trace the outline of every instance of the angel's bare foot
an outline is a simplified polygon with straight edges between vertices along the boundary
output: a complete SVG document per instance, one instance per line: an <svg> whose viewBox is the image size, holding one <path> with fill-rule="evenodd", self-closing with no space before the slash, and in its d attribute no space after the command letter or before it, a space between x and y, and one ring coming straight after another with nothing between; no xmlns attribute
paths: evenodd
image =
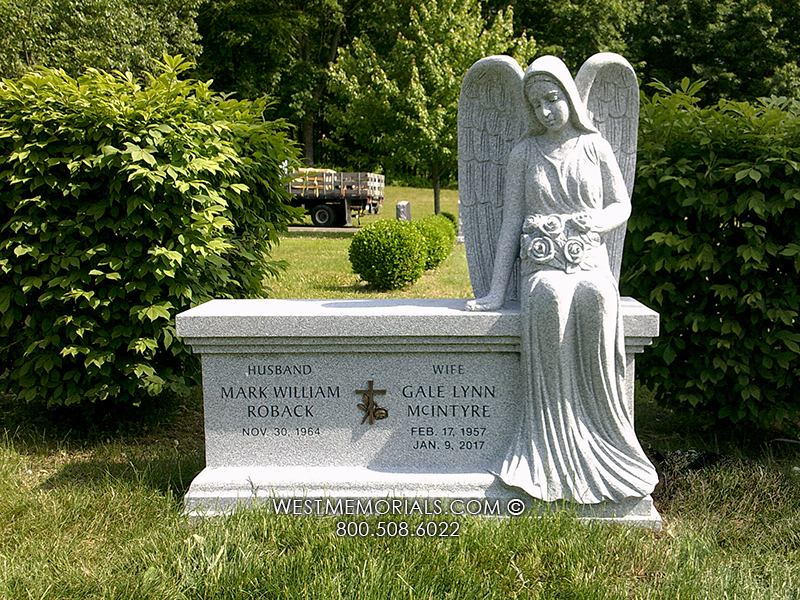
<svg viewBox="0 0 800 600"><path fill-rule="evenodd" d="M482 298L468 301L465 308L469 311L488 311L500 309L503 304L503 300L491 296L487 296Z"/></svg>

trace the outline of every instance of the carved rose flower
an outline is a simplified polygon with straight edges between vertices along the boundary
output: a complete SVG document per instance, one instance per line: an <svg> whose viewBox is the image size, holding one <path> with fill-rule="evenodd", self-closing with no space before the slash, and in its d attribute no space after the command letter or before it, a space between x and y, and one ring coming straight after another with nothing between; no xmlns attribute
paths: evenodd
<svg viewBox="0 0 800 600"><path fill-rule="evenodd" d="M528 249L528 256L536 263L546 263L554 258L556 251L556 247L553 241L547 237L537 237L532 240Z"/></svg>
<svg viewBox="0 0 800 600"><path fill-rule="evenodd" d="M544 217L539 227L545 233L551 238L556 238L564 232L564 222L559 215L553 214Z"/></svg>
<svg viewBox="0 0 800 600"><path fill-rule="evenodd" d="M579 238L570 238L565 242L563 250L565 258L568 264L573 267L573 268L579 266L584 257L585 251L584 243Z"/></svg>
<svg viewBox="0 0 800 600"><path fill-rule="evenodd" d="M529 234L539 234L543 233L551 238L555 239L564 232L565 223L563 218L559 215L555 214L551 215L545 215L535 214L527 217L523 224L523 232Z"/></svg>

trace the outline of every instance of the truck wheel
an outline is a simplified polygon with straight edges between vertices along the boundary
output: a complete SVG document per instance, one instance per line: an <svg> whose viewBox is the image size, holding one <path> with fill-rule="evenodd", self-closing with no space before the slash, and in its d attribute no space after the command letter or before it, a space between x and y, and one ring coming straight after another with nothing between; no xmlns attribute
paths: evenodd
<svg viewBox="0 0 800 600"><path fill-rule="evenodd" d="M332 226L335 219L335 213L332 207L328 205L322 204L312 208L310 212L312 223L317 226L324 227Z"/></svg>

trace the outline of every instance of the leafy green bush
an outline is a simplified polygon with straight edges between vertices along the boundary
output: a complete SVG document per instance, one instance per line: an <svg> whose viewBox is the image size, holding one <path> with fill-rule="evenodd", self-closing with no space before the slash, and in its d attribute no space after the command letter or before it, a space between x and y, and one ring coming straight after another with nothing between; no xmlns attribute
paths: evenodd
<svg viewBox="0 0 800 600"><path fill-rule="evenodd" d="M661 335L637 363L637 376L655 389L661 403L707 413L713 418L772 425L800 416L800 331L798 327L800 301L800 103L775 97L754 103L723 102L703 109L694 94L703 86L685 81L675 94L661 86L653 97L642 101L639 168L626 246L622 290L648 303L662 315Z"/></svg>
<svg viewBox="0 0 800 600"><path fill-rule="evenodd" d="M456 236L458 232L458 220L457 216L451 213L446 211L441 211L441 216L445 217L451 221L453 229Z"/></svg>
<svg viewBox="0 0 800 600"><path fill-rule="evenodd" d="M381 220L367 225L355 233L348 250L349 259L354 272L374 287L388 290L397 289L417 281L424 274L428 251L424 237L415 226L408 222L389 220Z"/></svg>
<svg viewBox="0 0 800 600"><path fill-rule="evenodd" d="M427 257L425 265L425 270L429 270L435 268L450 256L456 235L450 220L442 215L433 215L417 221L411 222L420 232L425 240L427 248Z"/></svg>
<svg viewBox="0 0 800 600"><path fill-rule="evenodd" d="M267 100L239 101L216 96L205 83L179 79L179 74L193 66L179 58L164 57L163 72L143 88L130 77L91 70L76 80L59 71L45 70L0 84L0 360L7 372L0 385L23 400L40 400L52 405L104 400L135 403L146 394L153 396L165 390L182 391L197 378L197 361L175 337L174 314L211 298L262 295L264 279L281 266L267 260L267 250L298 211L285 204L281 164L295 159L295 152L283 124L264 121Z"/></svg>

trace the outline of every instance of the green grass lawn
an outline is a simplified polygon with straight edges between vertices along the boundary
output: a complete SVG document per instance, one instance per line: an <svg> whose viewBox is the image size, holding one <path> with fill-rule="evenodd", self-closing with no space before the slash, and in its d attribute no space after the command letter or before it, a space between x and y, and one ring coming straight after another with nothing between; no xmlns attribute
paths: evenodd
<svg viewBox="0 0 800 600"><path fill-rule="evenodd" d="M309 226L301 230L296 230L282 236L280 245L276 247L272 255L274 259L286 261L289 267L277 280L269 282L270 291L269 297L278 298L471 298L472 294L464 249L464 245L456 245L450 258L435 270L425 273L420 281L407 288L390 292L379 292L369 289L351 269L348 257L348 247L357 226L348 231L329 231ZM395 204L400 201L407 201L411 204L412 218L417 219L433 214L433 194L431 190L391 187L386 188L386 199L383 210L377 215L366 215L360 219L362 225L382 219L395 219ZM442 190L441 210L457 215L458 209L458 193L453 190Z"/></svg>
<svg viewBox="0 0 800 600"><path fill-rule="evenodd" d="M275 516L264 507L194 524L182 516L182 496L204 464L202 403L198 393L165 406L159 417L115 428L71 425L60 411L54 419L35 407L20 407L8 396L0 400L0 599L350 599L639 599L800 599L800 444L775 439L780 435L761 431L702 430L694 421L657 407L643 389L637 401L637 430L644 445L659 462L665 478L654 497L664 520L664 531L581 523L565 514L541 519L460 518L459 538L366 538L337 536L337 517L318 518ZM324 234L311 230L287 235L275 255L291 265L273 286L272 296L288 298L419 297L470 297L462 246L442 266L406 290L385 294L366 289L349 270L346 255L350 233ZM417 190L395 190L424 204L433 200ZM414 527L421 518L406 518ZM379 518L368 518L374 530Z"/></svg>
<svg viewBox="0 0 800 600"><path fill-rule="evenodd" d="M348 258L348 249L353 232L323 232L310 228L303 231L290 232L284 236L273 254L273 258L286 261L288 265L287 270L268 284L271 289L269 297L280 298L472 298L464 245L456 245L451 256L435 270L426 272L420 280L410 287L389 292L381 292L369 289L352 270Z"/></svg>
<svg viewBox="0 0 800 600"><path fill-rule="evenodd" d="M648 404L641 413L647 423L639 428L645 444L666 453L667 485L655 496L665 522L663 532L581 523L566 515L537 519L460 518L460 538L353 538L337 536L337 518L279 517L262 508L193 524L182 516L181 496L203 464L201 406L196 397L176 409L170 418L129 433L82 436L19 421L20 412L2 403L5 433L0 442L0 598L127 599L158 598L349 598L542 598L612 599L798 598L800 586L800 476L796 471L800 458L791 444L772 444L768 453L757 443L719 435L715 442L672 415ZM679 448L723 453L716 464L687 469L689 456L670 449ZM414 527L421 518L406 518ZM369 518L374 531L379 518Z"/></svg>

